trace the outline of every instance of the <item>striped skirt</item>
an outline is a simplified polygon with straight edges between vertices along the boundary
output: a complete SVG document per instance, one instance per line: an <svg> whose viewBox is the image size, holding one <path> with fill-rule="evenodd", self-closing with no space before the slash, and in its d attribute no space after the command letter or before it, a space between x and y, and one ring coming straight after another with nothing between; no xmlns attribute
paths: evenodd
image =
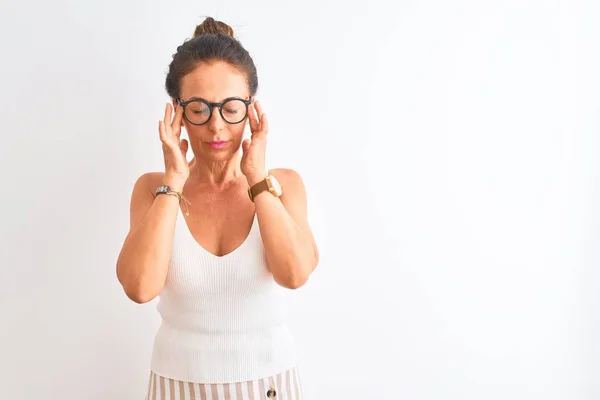
<svg viewBox="0 0 600 400"><path fill-rule="evenodd" d="M147 391L146 400L267 400L271 399L280 400L302 400L302 392L298 372L296 366L277 375L267 378L251 381L222 384L203 384L178 381L157 375L151 372Z"/></svg>

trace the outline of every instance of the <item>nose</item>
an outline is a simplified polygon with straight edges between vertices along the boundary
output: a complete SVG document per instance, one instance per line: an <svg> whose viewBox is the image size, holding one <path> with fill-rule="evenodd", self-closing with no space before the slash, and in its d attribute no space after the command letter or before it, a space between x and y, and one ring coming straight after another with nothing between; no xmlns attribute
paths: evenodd
<svg viewBox="0 0 600 400"><path fill-rule="evenodd" d="M208 126L211 131L216 132L220 131L224 126L226 123L223 119L220 113L220 109L218 107L214 107L207 123Z"/></svg>

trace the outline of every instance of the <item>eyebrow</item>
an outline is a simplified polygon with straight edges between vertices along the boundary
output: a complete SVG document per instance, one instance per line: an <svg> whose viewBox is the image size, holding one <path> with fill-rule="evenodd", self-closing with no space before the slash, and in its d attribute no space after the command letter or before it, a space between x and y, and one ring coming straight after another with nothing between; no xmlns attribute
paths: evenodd
<svg viewBox="0 0 600 400"><path fill-rule="evenodd" d="M205 101L209 103L222 103L228 100L233 99L249 100L244 97L240 96L231 96L223 99L219 102L212 102L204 98L195 96L197 97L191 97L187 100L184 100L180 98L182 102L186 102L196 100L200 100ZM250 97L252 96L248 96L246 97Z"/></svg>

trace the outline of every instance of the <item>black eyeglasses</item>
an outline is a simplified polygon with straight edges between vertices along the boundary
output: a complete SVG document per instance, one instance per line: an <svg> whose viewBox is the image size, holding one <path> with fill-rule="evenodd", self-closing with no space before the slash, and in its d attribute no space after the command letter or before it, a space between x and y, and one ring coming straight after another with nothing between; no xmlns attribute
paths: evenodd
<svg viewBox="0 0 600 400"><path fill-rule="evenodd" d="M193 98L185 102L180 99L177 99L178 104L183 107L185 119L193 125L204 125L210 120L214 108L218 106L221 117L229 124L239 124L246 118L251 100L247 100L235 97L226 99L222 102L218 103L212 103L200 98Z"/></svg>

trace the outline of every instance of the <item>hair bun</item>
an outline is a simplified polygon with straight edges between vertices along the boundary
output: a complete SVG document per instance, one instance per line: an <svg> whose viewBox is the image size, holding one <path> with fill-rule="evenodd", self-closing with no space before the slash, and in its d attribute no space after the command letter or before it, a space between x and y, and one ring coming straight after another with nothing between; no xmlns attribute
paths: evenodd
<svg viewBox="0 0 600 400"><path fill-rule="evenodd" d="M234 37L234 30L227 24L221 21L218 21L211 17L207 17L201 24L196 27L194 33L193 37L195 38L203 34L217 34Z"/></svg>

